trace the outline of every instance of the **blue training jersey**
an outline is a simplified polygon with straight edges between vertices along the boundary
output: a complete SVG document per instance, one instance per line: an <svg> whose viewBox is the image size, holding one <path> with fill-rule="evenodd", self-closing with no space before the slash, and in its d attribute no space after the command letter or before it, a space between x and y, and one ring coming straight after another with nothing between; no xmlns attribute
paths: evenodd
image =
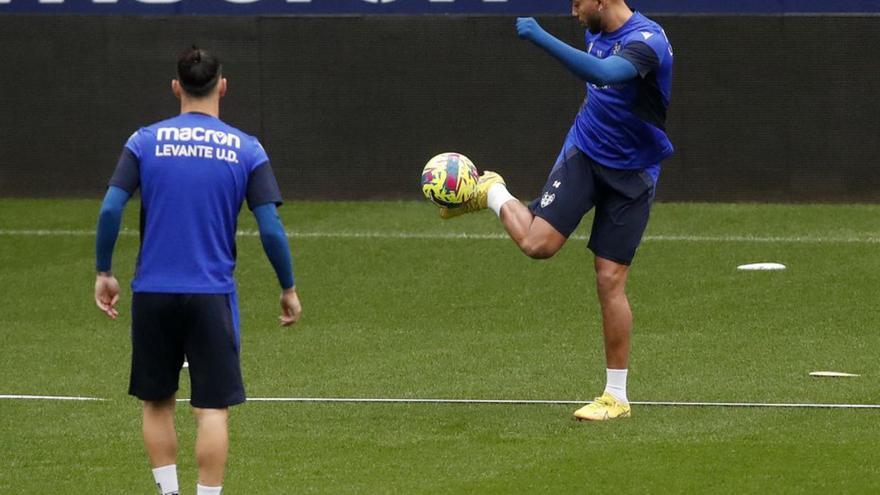
<svg viewBox="0 0 880 495"><path fill-rule="evenodd" d="M594 34L587 31L586 38L587 52L599 58L616 55L625 58L637 68L637 78L622 83L604 86L587 83L587 96L570 133L575 145L596 162L607 167L622 169L648 169L656 181L661 161L673 153L673 147L665 132L666 114L670 99L673 61L673 51L664 31L658 24L636 11L623 26L614 32Z"/></svg>
<svg viewBox="0 0 880 495"><path fill-rule="evenodd" d="M132 286L134 292L221 294L235 292L233 275L236 257L235 238L238 214L246 198L251 209L268 202L281 203L280 194L265 151L257 139L207 114L187 113L137 130L129 139L110 184L132 193L139 185L141 193L141 245Z"/></svg>

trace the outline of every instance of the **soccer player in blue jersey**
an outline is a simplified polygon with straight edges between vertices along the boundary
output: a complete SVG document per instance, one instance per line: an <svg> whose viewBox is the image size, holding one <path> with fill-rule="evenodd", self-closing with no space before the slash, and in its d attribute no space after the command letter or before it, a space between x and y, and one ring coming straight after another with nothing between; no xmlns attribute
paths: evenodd
<svg viewBox="0 0 880 495"><path fill-rule="evenodd" d="M119 285L110 268L125 203L138 188L141 194L140 236L141 242L132 288L132 360L129 393L143 400L143 438L160 494L178 494L176 465L177 439L174 424L175 399L181 366L187 359L191 383L191 402L197 422L196 456L199 469L197 494L220 494L228 451L228 407L245 401L239 356L239 318L233 273L236 257L235 235L238 214L245 200L257 219L263 247L281 284L281 325L297 323L303 310L296 290L287 238L275 208L283 201L267 155L257 139L219 120L219 103L228 88L217 57L194 46L180 55L171 89L181 102L181 115L137 130L126 142L101 208L97 230L95 299L99 308L114 320L118 315Z"/></svg>
<svg viewBox="0 0 880 495"><path fill-rule="evenodd" d="M605 420L629 417L631 413L626 386L632 324L632 314L625 290L629 268L646 227L662 160L674 152L665 130L666 114L670 97L673 52L665 33L658 24L629 8L623 0L571 0L572 13L586 29L586 51L571 47L549 34L532 18L517 19L517 35L545 50L586 83L587 95L539 198L526 206L514 199L500 175L486 171L480 179L477 196L460 208L440 210L444 219L490 207L497 214L510 236L526 255L539 259L550 258L560 249L588 211L596 208L588 247L594 252L598 296L601 307L606 360L606 387L602 395L573 414L580 420Z"/></svg>

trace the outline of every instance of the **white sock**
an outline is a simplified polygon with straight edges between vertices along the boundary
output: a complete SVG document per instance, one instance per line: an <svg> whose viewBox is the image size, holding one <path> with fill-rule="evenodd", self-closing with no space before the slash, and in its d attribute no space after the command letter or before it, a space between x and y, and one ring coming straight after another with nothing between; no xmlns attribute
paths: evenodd
<svg viewBox="0 0 880 495"><path fill-rule="evenodd" d="M606 369L606 376L607 378L605 392L611 395L624 404L628 404L628 400L626 392L627 369Z"/></svg>
<svg viewBox="0 0 880 495"><path fill-rule="evenodd" d="M504 184L496 183L489 188L488 195L488 201L487 199L488 207L491 209L500 217L501 208L506 202L517 199L509 193Z"/></svg>
<svg viewBox="0 0 880 495"><path fill-rule="evenodd" d="M220 495L222 490L222 486L211 487L200 485L202 484L197 484L197 495Z"/></svg>
<svg viewBox="0 0 880 495"><path fill-rule="evenodd" d="M163 495L178 495L179 491L176 464L172 464L152 469L154 478L160 493Z"/></svg>

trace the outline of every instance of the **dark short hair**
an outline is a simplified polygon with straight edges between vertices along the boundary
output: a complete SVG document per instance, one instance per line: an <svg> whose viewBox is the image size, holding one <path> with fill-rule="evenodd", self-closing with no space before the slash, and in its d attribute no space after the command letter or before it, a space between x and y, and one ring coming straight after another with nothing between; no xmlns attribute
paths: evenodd
<svg viewBox="0 0 880 495"><path fill-rule="evenodd" d="M194 45L181 53L178 58L177 67L178 81L187 94L198 97L207 95L217 84L221 75L221 64L218 58L210 53Z"/></svg>

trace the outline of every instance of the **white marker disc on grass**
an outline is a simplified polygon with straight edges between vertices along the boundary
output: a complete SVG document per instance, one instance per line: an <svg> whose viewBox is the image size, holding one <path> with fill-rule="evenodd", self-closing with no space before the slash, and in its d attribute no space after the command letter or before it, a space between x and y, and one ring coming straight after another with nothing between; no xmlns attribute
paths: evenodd
<svg viewBox="0 0 880 495"><path fill-rule="evenodd" d="M765 262L760 263L756 263L748 264L741 265L737 267L738 270L751 271L785 270L786 269L785 265L779 263Z"/></svg>
<svg viewBox="0 0 880 495"><path fill-rule="evenodd" d="M859 377L859 374L855 374L843 372L827 371L814 371L809 373L810 376L817 377Z"/></svg>

